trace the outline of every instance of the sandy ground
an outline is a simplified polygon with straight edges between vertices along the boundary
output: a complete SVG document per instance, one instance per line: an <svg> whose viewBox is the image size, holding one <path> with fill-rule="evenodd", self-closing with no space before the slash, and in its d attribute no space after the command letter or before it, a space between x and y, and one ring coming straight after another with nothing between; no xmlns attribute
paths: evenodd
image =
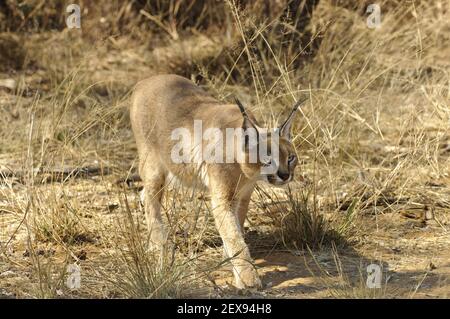
<svg viewBox="0 0 450 319"><path fill-rule="evenodd" d="M230 265L225 265L209 274L209 280L205 280L194 296L221 297L241 296L287 298L392 298L447 298L450 291L450 254L448 250L450 239L446 231L448 214L437 211L431 220L410 214L389 213L361 216L357 224L357 233L348 244L335 248L329 247L313 250L288 250L280 245L257 224L261 217L253 204L249 218L252 226L247 229L246 239L249 245L264 286L261 291L240 292L231 287L232 277ZM119 200L110 195L115 186L113 178L107 177L100 179L96 177L88 180L73 180L64 188L69 202L75 197L82 207L81 224L96 235L73 246L69 250L78 257L85 276L94 276L92 268L105 266L104 253L112 248L105 243L108 231L113 231L116 218L121 213ZM30 297L36 284L36 276L27 246L27 230L23 223L23 216L12 213L5 204L0 211L0 222L8 227L2 227L1 238L2 244L9 243L5 257L0 258L0 292L6 297ZM49 242L37 242L36 252L42 259L53 258L62 262L64 249L59 245ZM105 297L101 282L97 282L87 290L74 291L63 289L61 297ZM370 263L380 266L382 284L380 289L366 287L367 267ZM204 260L220 262L222 252L220 239L213 244L206 244L201 253ZM2 188L3 200L8 196L19 196L25 194L25 189L9 190ZM138 207L136 190L130 190L128 195L137 215L142 214ZM37 187L43 192L56 186L47 184Z"/></svg>

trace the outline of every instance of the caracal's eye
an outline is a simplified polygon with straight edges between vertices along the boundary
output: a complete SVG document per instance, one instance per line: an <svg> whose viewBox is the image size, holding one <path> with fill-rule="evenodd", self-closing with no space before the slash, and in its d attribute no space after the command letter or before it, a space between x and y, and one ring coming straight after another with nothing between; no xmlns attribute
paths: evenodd
<svg viewBox="0 0 450 319"><path fill-rule="evenodd" d="M288 158L288 163L291 164L296 158L296 156L294 155L290 155Z"/></svg>

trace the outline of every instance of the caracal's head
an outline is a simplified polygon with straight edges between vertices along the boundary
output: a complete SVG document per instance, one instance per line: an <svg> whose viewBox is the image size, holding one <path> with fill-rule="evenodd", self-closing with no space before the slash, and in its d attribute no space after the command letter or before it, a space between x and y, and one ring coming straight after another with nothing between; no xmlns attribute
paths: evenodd
<svg viewBox="0 0 450 319"><path fill-rule="evenodd" d="M244 136L243 140L245 156L245 161L240 164L243 172L249 179L263 180L273 185L280 186L292 181L294 177L294 171L298 162L297 156L291 138L291 129L293 120L300 106L306 99L297 102L287 118L281 126L273 130L269 130L261 128L252 120L248 116L242 104L237 99L236 101L244 118L243 126Z"/></svg>

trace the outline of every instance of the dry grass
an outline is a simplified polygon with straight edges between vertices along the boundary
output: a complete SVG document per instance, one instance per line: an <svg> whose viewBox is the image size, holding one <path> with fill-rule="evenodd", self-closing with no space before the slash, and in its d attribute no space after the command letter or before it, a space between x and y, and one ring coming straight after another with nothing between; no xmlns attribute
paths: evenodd
<svg viewBox="0 0 450 319"><path fill-rule="evenodd" d="M378 266L380 270L380 274L386 279L380 280L379 287L370 288L367 284L367 273L365 268L362 264L356 265L356 276L354 271L349 275L344 269L343 264L336 249L336 246L332 246L332 251L333 261L335 268L331 271L326 270L314 256L313 252L310 250L309 252L313 258L314 262L319 273L314 273L313 269L308 269L315 276L321 279L322 285L326 286L330 295L330 297L338 299L368 299L393 298L397 297L396 292L388 286L389 277L388 272L384 269L382 264L374 263L373 265Z"/></svg>
<svg viewBox="0 0 450 319"><path fill-rule="evenodd" d="M348 238L349 228L351 225L351 219L353 215L353 206L349 208L348 217L340 224L326 220L317 208L317 199L312 198L311 189L305 189L294 192L290 187L280 195L273 191L257 188L257 202L261 203L258 208L267 216L271 219L270 222L273 226L273 231L275 236L285 247L295 249L302 249L311 248L318 249L325 246L338 245L344 245ZM346 241L344 239L347 234Z"/></svg>
<svg viewBox="0 0 450 319"><path fill-rule="evenodd" d="M194 269L195 258L188 258L176 256L176 252L173 247L167 247L160 253L150 251L147 246L148 242L147 237L141 228L139 220L136 220L131 211L125 197L124 202L125 210L123 220L119 221L119 228L118 235L113 236L114 242L119 244L114 245L114 249L113 254L108 258L113 261L111 267L105 271L104 270L99 273L100 280L106 280L112 287L112 291L117 291L118 295L130 298L174 298L187 297L195 291L195 274Z"/></svg>
<svg viewBox="0 0 450 319"><path fill-rule="evenodd" d="M0 274L0 293L17 297L174 297L198 295L216 296L227 295L227 291L207 281L223 276L220 241L211 221L206 194L170 187L164 205L172 246L163 257L147 253L142 209L139 204L136 185L123 188L114 183L135 171L136 151L128 120L127 98L136 81L157 72L174 72L191 78L224 101L237 94L252 110L261 123L275 125L288 105L301 96L310 98L294 128L294 141L301 162L296 175L306 177L310 182L300 188L297 180L289 190L280 191L262 188L254 195L249 218L250 230L262 233L264 227L291 251L300 251L310 247L313 254L330 251L335 244L341 255L353 249L365 260L382 259L395 264L395 260L376 243L383 241L402 248L400 256L406 260L416 251L392 236L398 231L414 245L420 245L421 236L430 236L420 261L438 258L444 268L449 256L439 252L448 242L450 142L450 64L450 6L448 1L381 1L382 23L379 29L368 29L362 2L323 0L313 9L291 13L285 3L234 1L112 1L102 6L93 6L86 1L80 2L83 9L82 30L66 30L61 14L64 4L40 6L40 1L30 1L19 6L9 0L0 6L0 31L13 33L0 35L0 48L6 44L10 52L22 52L15 61L9 54L0 53L0 79L14 79L17 88L0 88L0 173L9 177L0 178ZM411 289L410 277L404 276L406 291L374 291L364 288L364 267L344 276L345 261L332 276L342 278L338 289L331 285L321 297L416 297L424 288ZM70 291L65 285L67 264L78 263L82 268L82 289ZM100 175L80 178L50 172L58 168L75 169L89 165L102 168ZM433 284L440 289L438 297L448 296L448 281L445 273ZM394 216L406 215L426 216L410 227ZM416 285L423 272L409 270L416 261L397 266L411 272ZM330 277L319 271L313 275L321 279ZM12 36L21 40L7 42ZM21 50L14 43L23 43Z"/></svg>

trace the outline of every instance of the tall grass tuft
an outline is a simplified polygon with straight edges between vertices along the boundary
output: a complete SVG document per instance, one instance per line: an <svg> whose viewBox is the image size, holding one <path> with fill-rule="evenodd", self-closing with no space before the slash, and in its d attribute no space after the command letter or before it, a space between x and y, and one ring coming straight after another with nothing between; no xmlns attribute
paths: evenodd
<svg viewBox="0 0 450 319"><path fill-rule="evenodd" d="M340 228L327 221L317 208L310 189L305 189L295 192L289 187L280 194L274 191L264 189L259 187L256 192L258 198L259 206L271 220L276 238L282 242L284 246L295 249L314 248L320 248L327 245L344 243L342 236L339 232Z"/></svg>
<svg viewBox="0 0 450 319"><path fill-rule="evenodd" d="M176 253L174 247L169 245L162 247L160 251L155 251L149 250L145 229L142 229L138 220L132 213L125 197L124 202L123 218L119 222L119 232L115 239L116 244L111 259L112 264L107 271L103 270L100 275L120 296L130 298L182 298L193 292L194 276L194 261L188 258L184 258Z"/></svg>

